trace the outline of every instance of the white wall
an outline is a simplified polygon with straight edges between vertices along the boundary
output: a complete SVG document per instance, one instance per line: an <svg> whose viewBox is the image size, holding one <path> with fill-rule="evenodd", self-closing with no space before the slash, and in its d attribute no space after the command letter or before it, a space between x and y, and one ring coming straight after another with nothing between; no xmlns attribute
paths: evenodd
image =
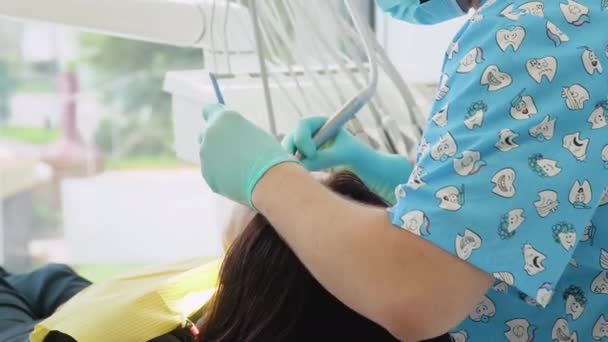
<svg viewBox="0 0 608 342"><path fill-rule="evenodd" d="M399 69L407 82L438 82L445 51L449 43L466 19L466 17L453 20L448 22L433 26L414 25L393 19L378 9L376 18L379 38L387 50L391 59Z"/></svg>

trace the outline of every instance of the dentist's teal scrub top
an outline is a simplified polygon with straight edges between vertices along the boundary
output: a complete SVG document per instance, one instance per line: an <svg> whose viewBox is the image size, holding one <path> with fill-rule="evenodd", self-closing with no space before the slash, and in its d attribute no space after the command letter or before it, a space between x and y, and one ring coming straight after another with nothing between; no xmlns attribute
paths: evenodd
<svg viewBox="0 0 608 342"><path fill-rule="evenodd" d="M451 334L457 342L608 341L608 205L608 58L608 0L563 0L525 1L487 0L457 34L447 50L436 101L420 147L417 163L408 183L397 188L398 203L389 211L394 225L418 235L495 277L496 282L473 311Z"/></svg>

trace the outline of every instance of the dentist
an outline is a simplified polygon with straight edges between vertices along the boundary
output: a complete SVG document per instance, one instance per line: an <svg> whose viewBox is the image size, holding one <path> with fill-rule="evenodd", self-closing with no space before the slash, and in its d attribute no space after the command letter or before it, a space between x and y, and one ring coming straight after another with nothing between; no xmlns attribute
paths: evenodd
<svg viewBox="0 0 608 342"><path fill-rule="evenodd" d="M214 191L251 207L265 215L320 283L345 304L388 329L392 334L405 341L423 340L451 331L454 341L608 341L608 234L598 234L608 227L607 190L608 128L608 78L603 66L608 65L608 0L489 0L483 1L440 0L377 0L379 6L396 18L414 23L433 24L465 14L470 7L476 10L469 20L456 34L446 53L437 96L413 170L404 157L377 153L342 130L329 146L316 150L311 138L326 120L318 117L303 119L281 147L274 138L225 106L211 104L204 109L208 127L201 133L200 150L203 176ZM346 167L359 175L369 186L395 204L388 212L347 201L324 188L308 172L337 166ZM298 162L292 156L297 149L306 157Z"/></svg>

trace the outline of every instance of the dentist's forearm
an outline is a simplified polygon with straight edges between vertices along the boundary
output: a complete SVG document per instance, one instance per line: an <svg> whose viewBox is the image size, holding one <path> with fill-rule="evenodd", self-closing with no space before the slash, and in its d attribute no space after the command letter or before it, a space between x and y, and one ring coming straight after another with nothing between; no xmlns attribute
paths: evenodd
<svg viewBox="0 0 608 342"><path fill-rule="evenodd" d="M256 186L253 197L256 207L264 214L320 283L340 300L358 312L382 325L400 339L415 341L429 338L442 334L460 322L476 304L492 282L487 275L414 235L392 226L385 210L362 205L346 200L326 189L297 164L285 163L271 169Z"/></svg>

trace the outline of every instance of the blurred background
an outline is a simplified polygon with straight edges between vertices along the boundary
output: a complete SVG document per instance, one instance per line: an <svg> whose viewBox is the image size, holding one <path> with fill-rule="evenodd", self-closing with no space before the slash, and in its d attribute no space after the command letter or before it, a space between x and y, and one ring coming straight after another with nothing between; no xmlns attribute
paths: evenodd
<svg viewBox="0 0 608 342"><path fill-rule="evenodd" d="M170 96L161 90L166 71L204 68L201 50L178 48L104 36L41 23L23 23L0 18L0 264L10 271L23 271L48 262L68 263L94 281L142 265L165 262L196 256L216 257L221 254L221 229L227 219L230 206L207 188L196 168L175 158ZM376 11L372 1L362 0L362 4L381 41L405 77L431 103L445 49L461 20L430 28L418 28L391 20ZM418 40L413 38L422 34L431 39Z"/></svg>

